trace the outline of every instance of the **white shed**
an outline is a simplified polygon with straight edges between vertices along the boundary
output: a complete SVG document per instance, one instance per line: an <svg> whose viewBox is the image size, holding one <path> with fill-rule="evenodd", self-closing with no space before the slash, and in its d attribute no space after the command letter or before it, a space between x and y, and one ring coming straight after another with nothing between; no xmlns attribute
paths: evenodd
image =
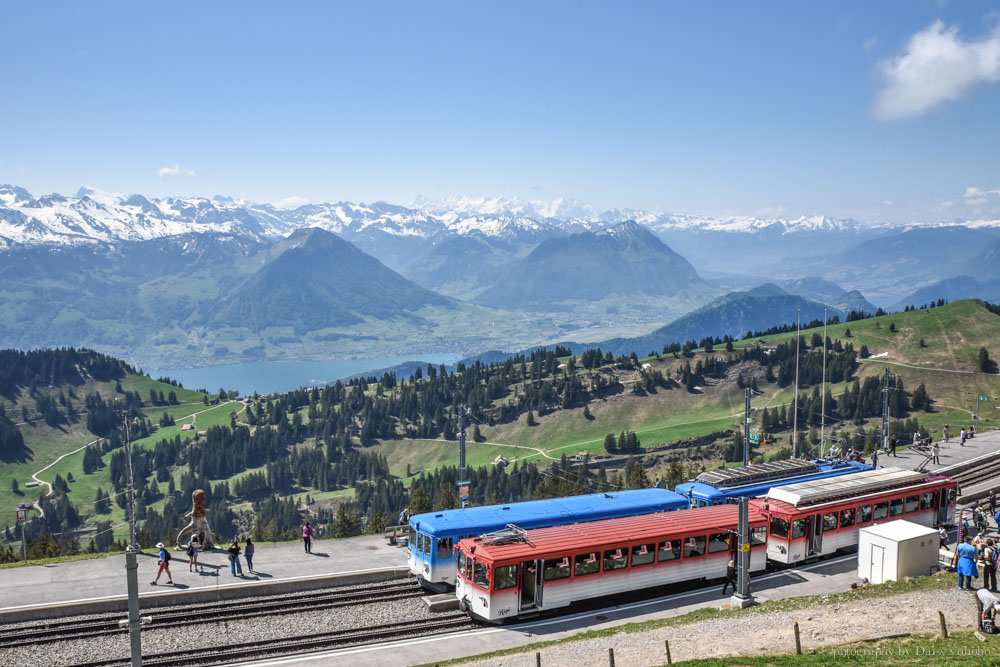
<svg viewBox="0 0 1000 667"><path fill-rule="evenodd" d="M859 530L858 563L858 576L867 579L873 584L895 581L908 576L926 576L932 574L938 564L939 535L935 529L904 520L895 520Z"/></svg>

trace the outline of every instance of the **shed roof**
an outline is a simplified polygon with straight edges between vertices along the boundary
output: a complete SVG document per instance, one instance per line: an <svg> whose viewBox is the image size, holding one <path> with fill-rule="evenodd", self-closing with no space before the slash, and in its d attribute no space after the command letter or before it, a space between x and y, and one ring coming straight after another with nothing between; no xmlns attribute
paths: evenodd
<svg viewBox="0 0 1000 667"><path fill-rule="evenodd" d="M938 530L905 520L895 520L888 522L879 524L861 529L862 532L880 536L895 542L899 542L917 538L921 538L929 536L937 536Z"/></svg>

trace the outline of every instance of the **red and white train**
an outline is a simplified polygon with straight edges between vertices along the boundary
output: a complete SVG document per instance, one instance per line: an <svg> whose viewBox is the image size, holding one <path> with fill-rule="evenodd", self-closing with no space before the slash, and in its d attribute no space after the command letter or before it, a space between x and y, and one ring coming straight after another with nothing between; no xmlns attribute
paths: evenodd
<svg viewBox="0 0 1000 667"><path fill-rule="evenodd" d="M831 554L838 550L857 545L859 529L880 523L900 519L928 526L954 524L955 506L958 489L957 482L942 476L892 468L881 468L852 475L772 488L765 497L751 500L751 505L767 518L769 523L767 556L770 561L788 564Z"/></svg>
<svg viewBox="0 0 1000 667"><path fill-rule="evenodd" d="M715 506L523 531L515 529L459 541L456 592L461 608L477 618L493 622L537 614L585 600L686 581L721 578L735 553L739 511L736 505ZM957 484L948 478L898 469L879 469L831 479L818 480L772 489L766 498L750 500L751 572L763 572L769 560L778 563L800 562L858 544L858 528L900 518L927 525L953 522Z"/></svg>

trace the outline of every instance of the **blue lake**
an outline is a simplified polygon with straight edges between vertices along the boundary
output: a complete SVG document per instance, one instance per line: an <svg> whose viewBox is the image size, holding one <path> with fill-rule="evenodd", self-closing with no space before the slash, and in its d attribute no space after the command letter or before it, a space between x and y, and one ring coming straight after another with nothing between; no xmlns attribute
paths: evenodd
<svg viewBox="0 0 1000 667"><path fill-rule="evenodd" d="M432 353L399 356L341 360L315 361L274 361L250 362L183 369L147 370L152 378L167 376L181 382L185 388L203 388L215 393L220 387L228 390L237 389L243 394L258 392L263 394L293 390L301 387L323 386L359 374L415 361L437 365L456 363L462 356L454 353Z"/></svg>

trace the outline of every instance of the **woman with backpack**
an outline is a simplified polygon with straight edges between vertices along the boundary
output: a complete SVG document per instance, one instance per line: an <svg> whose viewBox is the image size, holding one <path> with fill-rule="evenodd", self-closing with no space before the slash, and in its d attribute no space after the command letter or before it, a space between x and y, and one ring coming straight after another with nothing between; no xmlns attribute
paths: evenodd
<svg viewBox="0 0 1000 667"><path fill-rule="evenodd" d="M231 570L233 577L237 576L237 572L242 577L243 573L239 557L241 550L237 540L234 539L230 546L227 550L229 554L229 558L231 566Z"/></svg>
<svg viewBox="0 0 1000 667"><path fill-rule="evenodd" d="M198 561L198 549L199 545L197 537L192 537L187 550L187 554L189 558L189 572L201 571Z"/></svg>
<svg viewBox="0 0 1000 667"><path fill-rule="evenodd" d="M983 565L983 573L984 577L983 586L993 592L997 592L997 582L996 573L998 561L1000 553L992 538L986 540L986 545L983 549L982 561Z"/></svg>
<svg viewBox="0 0 1000 667"><path fill-rule="evenodd" d="M167 585L173 585L172 578L169 568L169 562L171 558L170 554L163 543L161 542L156 545L159 550L159 569L155 579L149 583L152 585L157 585L159 579L164 570L167 574L168 578Z"/></svg>

